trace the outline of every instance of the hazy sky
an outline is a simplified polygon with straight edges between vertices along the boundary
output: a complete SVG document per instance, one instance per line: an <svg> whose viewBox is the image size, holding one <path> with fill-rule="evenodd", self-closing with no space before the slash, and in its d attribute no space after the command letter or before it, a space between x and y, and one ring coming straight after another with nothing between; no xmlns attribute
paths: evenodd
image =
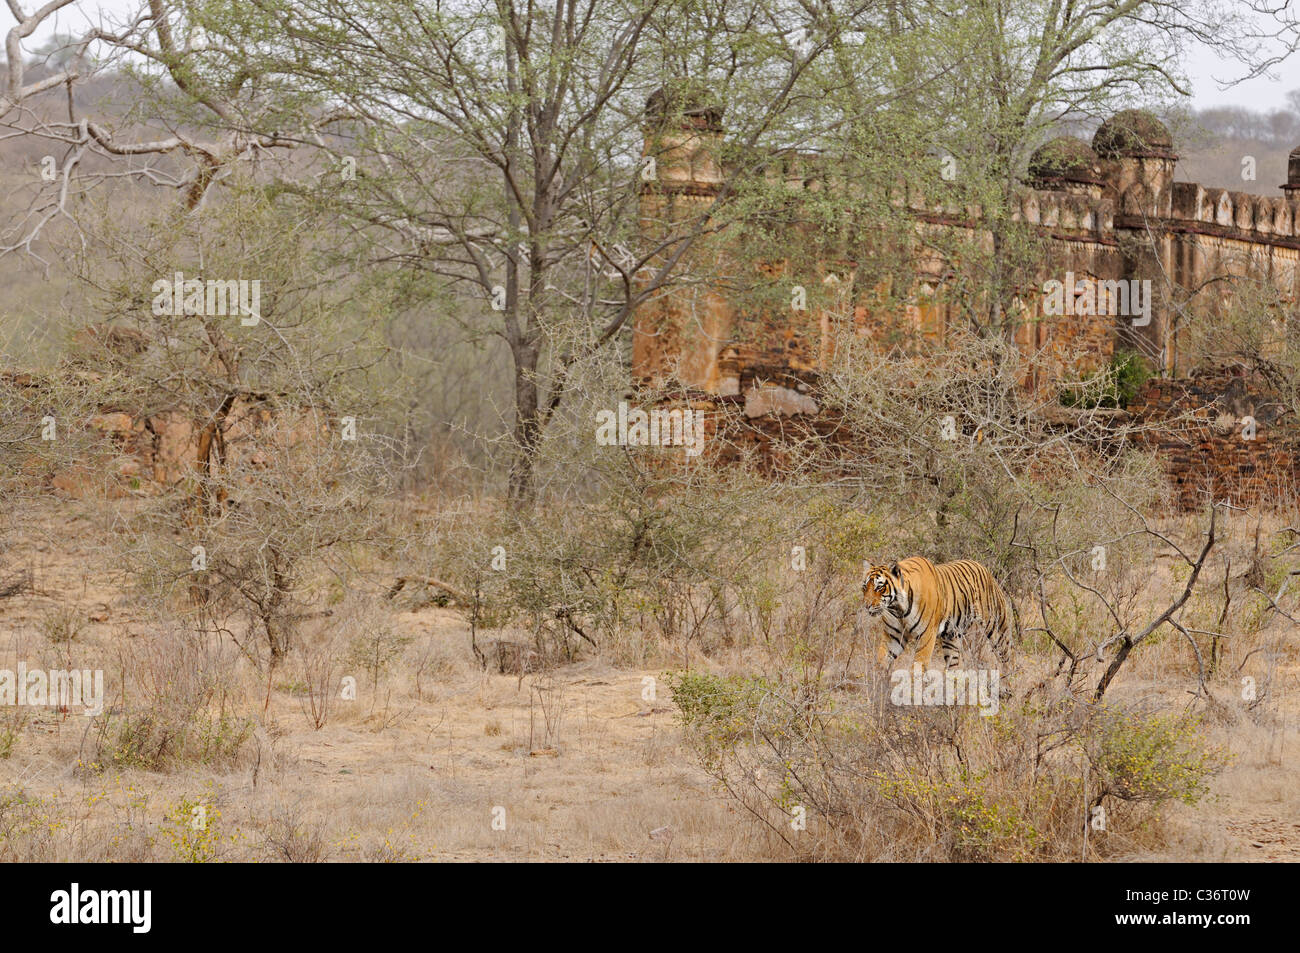
<svg viewBox="0 0 1300 953"><path fill-rule="evenodd" d="M1285 93L1300 88L1300 53L1293 54L1289 59L1273 69L1274 77L1261 77L1224 90L1220 89L1218 81L1233 80L1245 72L1238 62L1220 60L1213 48L1202 45L1190 51L1187 64L1188 73L1193 80L1196 106L1238 105L1258 110L1274 110L1285 107ZM1289 7L1296 0L1286 0Z"/></svg>
<svg viewBox="0 0 1300 953"><path fill-rule="evenodd" d="M1238 105L1265 111L1283 108L1287 91L1300 88L1300 52L1275 70L1273 77L1262 77L1226 90L1220 90L1219 82L1236 78L1243 72L1239 63L1220 60L1212 46L1201 46L1189 52L1187 67L1195 92L1196 106ZM118 15L138 7L139 0L89 0L77 6L89 10L99 9ZM85 25L85 14L75 13L63 17L57 29L69 33ZM45 41L54 31L50 26L33 35L24 46L30 50ZM1300 0L1279 0L1287 6L1300 6ZM38 0L24 0L24 8L28 8ZM8 20L0 19L8 27Z"/></svg>

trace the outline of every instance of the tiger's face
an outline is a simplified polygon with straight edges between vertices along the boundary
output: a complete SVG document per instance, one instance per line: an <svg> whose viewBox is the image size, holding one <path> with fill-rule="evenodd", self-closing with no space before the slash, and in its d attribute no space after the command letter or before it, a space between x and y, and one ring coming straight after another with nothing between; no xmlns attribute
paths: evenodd
<svg viewBox="0 0 1300 953"><path fill-rule="evenodd" d="M876 565L870 567L862 584L862 589L868 614L872 616L878 616L892 608L898 600L901 587L897 564L893 566Z"/></svg>

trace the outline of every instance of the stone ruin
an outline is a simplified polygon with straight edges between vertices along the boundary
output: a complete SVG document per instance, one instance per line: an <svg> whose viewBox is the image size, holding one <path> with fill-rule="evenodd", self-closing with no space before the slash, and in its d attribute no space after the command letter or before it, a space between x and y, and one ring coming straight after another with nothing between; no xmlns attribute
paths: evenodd
<svg viewBox="0 0 1300 953"><path fill-rule="evenodd" d="M203 424L175 408L146 411L117 399L93 404L93 410L80 421L61 420L62 427L76 426L104 438L105 457L63 465L45 476L50 488L71 497L102 495L113 497L152 492L190 480L200 469ZM244 473L247 481L252 473L272 465L267 455L278 447L299 446L328 439L333 421L327 414L291 408L279 396L249 392L231 396L220 446L209 455L209 464L218 475L221 467ZM49 394L58 389L93 394L104 373L86 368L76 356L48 375L0 371L9 394L27 405L26 417L40 421ZM130 373L131 365L151 344L138 330L94 323L78 332L74 341L74 354L86 348L103 348L102 361L109 372Z"/></svg>
<svg viewBox="0 0 1300 953"><path fill-rule="evenodd" d="M1300 426L1264 383L1238 369L1190 367L1180 309L1194 295L1224 276L1246 275L1272 283L1284 305L1279 321L1296 321L1300 287L1300 146L1289 155L1288 179L1278 196L1261 196L1173 180L1177 158L1168 129L1151 113L1129 109L1102 123L1090 142L1067 135L1047 142L1032 156L1012 213L1042 244L1042 267L1031 288L1018 298L1017 347L1062 357L1061 376L1081 376L1110 360L1119 346L1139 352L1155 371L1129 407L1127 419L1149 423L1194 410L1195 427L1152 428L1146 441L1161 454L1178 499L1185 507L1204 502L1207 493L1245 505L1289 497L1300 484ZM669 290L639 308L634 320L631 368L634 384L647 399L671 393L708 417L714 459L725 463L755 453L760 460L779 458L788 437L814 436L829 446L843 445L845 433L818 405L817 379L833 355L845 307L750 311L709 280L719 263L688 259L684 264L696 280L688 290ZM663 91L649 98L645 155L654 159L654 173L640 182L640 218L643 237L651 241L669 224L697 215L717 200L730 172L723 167L723 110L700 98L669 115ZM955 234L977 245L990 241L976 208L951 206L912 194L903 199L915 224L914 279L900 312L886 316L936 348L962 323L957 307L943 292L958 276L940 251L937 236ZM107 436L117 450L113 484L121 492L174 484L193 472L199 434L193 422L170 410L143 414L126 407L106 406L87 423ZM1110 282L1151 281L1150 320L1142 325L1081 314L1046 314L1038 282L1073 275L1073 294L1090 293ZM875 287L858 287L852 248L842 258L822 264L818 273L848 307L853 333L869 339L882 332ZM246 436L270 424L276 401L249 393L232 404L227 439L231 464L256 468L266 462L243 457ZM826 187L827 172L814 155L788 155L768 168L794 196ZM94 325L82 334L125 363L149 345L137 331ZM53 475L55 488L81 495L103 476L70 470ZM1245 418L1254 422L1254 439L1240 439ZM305 416L296 430L322 430ZM40 388L40 381L28 377L22 387ZM1026 386L1052 386L1050 381L1028 381Z"/></svg>
<svg viewBox="0 0 1300 953"><path fill-rule="evenodd" d="M1162 457L1181 504L1193 507L1211 493L1246 506L1290 494L1299 483L1296 422L1264 382L1237 369L1191 367L1186 305L1229 276L1248 276L1272 285L1282 306L1275 319L1285 328L1300 318L1300 146L1289 155L1288 180L1273 197L1174 181L1177 157L1169 130L1149 111L1127 110L1102 123L1090 142L1067 136L1051 140L1033 153L1012 217L1029 229L1042 248L1039 271L1018 297L1015 343L1024 352L1062 356L1057 379L1026 381L1026 387L1053 386L1085 375L1112 360L1118 348L1139 353L1154 373L1131 404L1127 419L1150 423L1194 409L1200 424L1147 439ZM719 265L726 251L685 263L696 282L661 294L639 309L634 325L631 369L634 385L645 399L684 401L712 416L711 431L728 434L714 455L725 460L756 450L759 460L781 452L782 435L794 431L833 442L842 437L818 405L817 384L850 317L850 333L884 343L875 287L860 287L854 274L871 250L847 248L840 260L820 262L810 278L835 287L837 307L762 308L735 301L713 276L735 270ZM723 166L723 110L699 94L669 108L662 90L649 99L644 154L655 162L639 189L642 236L650 241L717 202L732 170ZM939 248L954 238L985 248L992 241L976 207L955 207L917 195L903 195L916 231L910 257L915 278L902 307L885 317L931 347L939 347L964 321L944 290L960 277ZM1068 277L1067 294L1084 295L1150 281L1149 313L1140 318L1045 312L1044 282ZM833 186L834 175L816 155L784 155L767 164L765 176L780 176L793 198ZM1253 439L1241 439L1242 420L1254 420ZM779 274L788 262L766 262L763 267ZM796 227L788 242L802 241Z"/></svg>

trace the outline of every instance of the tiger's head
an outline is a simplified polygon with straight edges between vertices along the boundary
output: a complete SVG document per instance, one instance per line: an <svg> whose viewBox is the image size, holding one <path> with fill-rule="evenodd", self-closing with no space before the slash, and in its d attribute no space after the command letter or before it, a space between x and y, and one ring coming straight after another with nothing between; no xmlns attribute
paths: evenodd
<svg viewBox="0 0 1300 953"><path fill-rule="evenodd" d="M898 563L887 566L883 565L870 566L862 583L862 589L868 614L874 617L885 611L893 611L897 613L897 605L904 594L902 579Z"/></svg>

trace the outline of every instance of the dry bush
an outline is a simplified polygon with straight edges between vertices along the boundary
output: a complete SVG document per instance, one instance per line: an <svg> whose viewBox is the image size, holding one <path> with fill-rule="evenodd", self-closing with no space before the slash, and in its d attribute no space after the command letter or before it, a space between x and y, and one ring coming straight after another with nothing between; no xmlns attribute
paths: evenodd
<svg viewBox="0 0 1300 953"><path fill-rule="evenodd" d="M89 728L78 763L80 772L96 773L112 768L139 768L158 771L189 765L224 767L237 763L257 724L248 708L246 688L235 681L236 655L219 640L174 629L163 634L132 641L119 648L115 684L121 686L120 694Z"/></svg>
<svg viewBox="0 0 1300 953"><path fill-rule="evenodd" d="M380 536L377 509L371 494L380 492L384 470L375 455L330 435L322 416L312 411L309 436L285 431L305 427L304 421L273 420L241 442L242 461L214 469L203 481L205 492L222 503L198 525L189 526L192 500L184 493L166 494L123 514L125 555L138 588L145 597L169 597L175 604L189 603L196 628L229 635L255 667L275 666L287 655L303 622L323 611L316 583L328 574L345 585L360 574L359 558Z"/></svg>
<svg viewBox="0 0 1300 953"><path fill-rule="evenodd" d="M741 474L716 474L702 469L682 479L644 472L622 460L609 460L606 470L588 476L588 500L547 502L545 512L526 516L469 507L450 509L435 516L430 545L420 563L437 569L432 575L450 580L458 592L457 601L468 613L475 640L482 629L507 629L529 641L546 664L564 664L584 654L596 654L622 665L640 665L667 648L675 652L711 652L732 637L728 626L737 606L736 591L771 544L773 490Z"/></svg>
<svg viewBox="0 0 1300 953"><path fill-rule="evenodd" d="M292 680L279 686L295 696L308 723L318 732L338 713L345 683L355 688L356 695L348 701L363 701L371 714L388 710L395 688L403 698L408 688L417 699L421 697L423 682L447 674L448 660L433 646L424 644L422 654L413 659L410 647L415 638L398 630L388 609L380 599L363 592L353 592L326 613L305 624L288 657Z"/></svg>
<svg viewBox="0 0 1300 953"><path fill-rule="evenodd" d="M42 636L52 644L65 646L79 637L85 628L84 614L78 606L66 606L53 609L44 614L37 625Z"/></svg>
<svg viewBox="0 0 1300 953"><path fill-rule="evenodd" d="M318 731L325 726L339 691L336 673L337 662L333 656L332 646L327 643L312 645L300 645L297 650L300 684L298 698L304 714L314 729Z"/></svg>
<svg viewBox="0 0 1300 953"><path fill-rule="evenodd" d="M0 862L46 862L56 857L57 841L62 813L56 801L27 793L20 788L0 793Z"/></svg>
<svg viewBox="0 0 1300 953"><path fill-rule="evenodd" d="M1150 843L1158 834L1158 808L1171 801L1197 803L1223 761L1221 753L1203 745L1192 720L1151 717L1071 702L1051 709L1010 708L988 718L968 706L908 707L891 704L883 679L852 692L830 689L825 679L808 677L794 662L772 677L716 676L695 672L676 675L672 686L683 729L705 768L728 795L772 829L798 859L864 861L977 861L1102 859ZM1106 837L1085 835L1098 807L1104 810Z"/></svg>
<svg viewBox="0 0 1300 953"><path fill-rule="evenodd" d="M272 812L262 835L262 849L274 860L289 863L321 863L330 859L331 850L325 824L320 818L306 818L300 804L277 806Z"/></svg>

